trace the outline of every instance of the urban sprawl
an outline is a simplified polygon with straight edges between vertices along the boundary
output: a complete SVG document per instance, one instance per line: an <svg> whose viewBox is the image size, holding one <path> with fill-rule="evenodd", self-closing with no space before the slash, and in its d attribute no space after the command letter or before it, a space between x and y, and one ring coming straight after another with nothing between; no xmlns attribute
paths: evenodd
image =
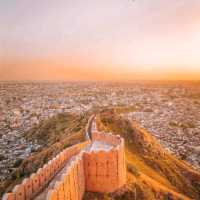
<svg viewBox="0 0 200 200"><path fill-rule="evenodd" d="M136 121L158 139L159 141L166 149L180 158L187 161L196 168L200 169L200 83L182 82L174 82L170 83L164 82L138 82L124 83L76 82L0 82L0 181L5 180L7 176L14 170L16 163L31 155L31 153L41 148L37 141L27 141L24 136L26 132L41 121L49 118L63 112L83 114L96 108L106 107L110 108L115 106L130 107L129 112L122 113L121 116L132 121Z"/></svg>

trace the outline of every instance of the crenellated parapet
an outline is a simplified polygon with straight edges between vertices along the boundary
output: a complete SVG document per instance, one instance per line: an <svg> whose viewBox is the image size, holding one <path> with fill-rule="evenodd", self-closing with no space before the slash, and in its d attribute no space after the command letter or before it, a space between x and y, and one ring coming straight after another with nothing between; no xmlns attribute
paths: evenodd
<svg viewBox="0 0 200 200"><path fill-rule="evenodd" d="M82 154L81 154L77 156L76 156L71 162L68 168L62 175L60 180L56 182L56 183L52 189L48 191L48 194L46 199L51 200L65 200L63 199L75 200L82 199L83 196L85 191L85 185L84 166L82 156Z"/></svg>
<svg viewBox="0 0 200 200"><path fill-rule="evenodd" d="M106 148L101 150L94 150L90 152L86 152L84 155L84 165L85 173L86 187L87 191L96 192L108 193L113 192L123 186L126 182L126 169L125 162L124 143L124 139L119 136L96 131L92 133L92 137L93 145L97 141L110 145L110 148Z"/></svg>
<svg viewBox="0 0 200 200"><path fill-rule="evenodd" d="M125 140L118 135L114 135L110 133L99 132L96 128L95 118L93 115L88 122L86 129L86 135L87 141L65 149L52 160L47 163L40 169L22 182L22 184L16 186L11 193L4 195L3 200L27 200L31 199L40 200L82 200L85 191L106 193L110 193L115 191L122 187L126 182L126 167L125 162L124 141Z"/></svg>
<svg viewBox="0 0 200 200"><path fill-rule="evenodd" d="M11 193L8 193L4 195L2 200L26 200L35 199L37 195L43 191L44 189L59 172L68 162L73 156L77 155L80 151L91 143L90 141L86 141L86 142L75 145L71 147L67 148L60 153L41 168L37 170L37 172L32 174L29 178L24 179L22 183L18 185L15 186Z"/></svg>

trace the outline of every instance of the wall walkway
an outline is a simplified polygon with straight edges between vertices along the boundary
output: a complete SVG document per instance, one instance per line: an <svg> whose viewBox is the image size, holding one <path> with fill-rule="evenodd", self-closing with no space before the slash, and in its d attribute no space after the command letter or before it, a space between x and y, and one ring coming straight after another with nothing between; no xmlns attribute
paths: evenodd
<svg viewBox="0 0 200 200"><path fill-rule="evenodd" d="M81 200L85 191L108 193L116 191L126 183L126 172L124 146L124 139L118 136L107 133L100 132L96 129L95 118L93 115L89 120L86 129L86 136L87 140L86 142L75 145L64 150L35 173L23 180L22 184L16 186L11 193L4 194L3 200L32 200L30 199L39 200Z"/></svg>

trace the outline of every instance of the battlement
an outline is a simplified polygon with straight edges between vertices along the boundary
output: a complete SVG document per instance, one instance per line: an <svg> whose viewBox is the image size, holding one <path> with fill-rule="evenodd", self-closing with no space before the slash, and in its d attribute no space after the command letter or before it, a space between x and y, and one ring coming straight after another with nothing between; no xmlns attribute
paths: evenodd
<svg viewBox="0 0 200 200"><path fill-rule="evenodd" d="M93 122L94 120L94 115L88 122L86 130L87 141L86 142L75 145L64 150L35 173L23 180L22 184L15 186L12 192L4 195L3 200L27 200L31 199L40 200L82 200L85 191L108 193L113 192L122 187L126 182L126 172L124 146L124 139L117 135L113 135L110 133L99 132ZM57 174L59 174L59 179L55 181L54 180Z"/></svg>
<svg viewBox="0 0 200 200"><path fill-rule="evenodd" d="M92 145L94 145L96 141L100 141L108 146L104 149L97 149L93 148L91 152L85 152L83 155L85 175L86 185L86 191L97 192L108 193L113 192L123 186L126 182L126 168L125 163L124 144L124 140L118 136L113 135L99 132L92 132L92 141L93 141Z"/></svg>

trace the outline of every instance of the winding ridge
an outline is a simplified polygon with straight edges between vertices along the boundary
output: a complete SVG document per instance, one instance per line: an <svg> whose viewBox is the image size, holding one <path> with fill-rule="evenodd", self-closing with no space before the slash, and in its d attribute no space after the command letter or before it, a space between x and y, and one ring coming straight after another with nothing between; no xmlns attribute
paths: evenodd
<svg viewBox="0 0 200 200"><path fill-rule="evenodd" d="M92 115L88 121L86 128L86 141L68 148L64 150L35 173L30 176L30 178L26 178L20 185L15 186L12 192L4 195L3 200L56 200L81 200L85 192L86 191L106 193L114 192L126 184L126 172L124 146L124 139L117 135L113 135L110 133L99 132L96 128L95 115Z"/></svg>

